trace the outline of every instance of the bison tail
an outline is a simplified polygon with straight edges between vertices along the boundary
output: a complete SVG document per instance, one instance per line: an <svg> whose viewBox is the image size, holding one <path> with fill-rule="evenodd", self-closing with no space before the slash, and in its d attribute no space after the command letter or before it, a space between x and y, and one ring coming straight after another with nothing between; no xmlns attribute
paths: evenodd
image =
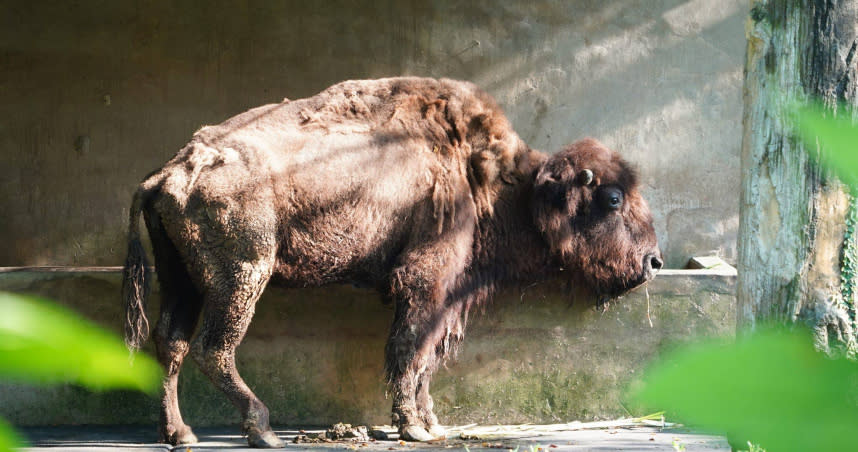
<svg viewBox="0 0 858 452"><path fill-rule="evenodd" d="M147 272L147 261L145 251L140 240L139 219L146 191L141 187L134 195L130 211L128 242L128 252L123 271L122 294L126 315L124 331L126 345L132 351L138 350L148 338L150 329L146 313L146 300L149 289L149 276Z"/></svg>

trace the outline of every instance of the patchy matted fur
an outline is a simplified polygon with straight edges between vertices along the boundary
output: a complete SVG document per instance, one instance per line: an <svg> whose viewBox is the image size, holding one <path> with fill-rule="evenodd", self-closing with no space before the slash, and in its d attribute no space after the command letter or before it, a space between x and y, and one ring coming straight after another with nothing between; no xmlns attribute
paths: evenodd
<svg viewBox="0 0 858 452"><path fill-rule="evenodd" d="M154 335L158 356L166 370L160 427L161 441L177 444L196 440L179 413L176 389L178 372L186 355L190 352L205 373L240 409L251 446L280 446L268 423L268 410L239 377L233 356L248 327L258 298L268 281L288 287L318 286L330 283L352 283L376 288L396 309L386 349L386 368L393 400L393 419L403 432L410 427L434 431L438 424L429 393L430 376L462 340L469 313L499 287L566 274L601 294L616 295L651 279L658 252L648 207L637 191L636 175L620 157L594 140L581 140L550 157L529 148L516 134L495 102L471 83L448 80L395 78L342 82L313 97L255 108L215 126L202 127L176 156L142 182L132 204L125 291L128 345L139 348L148 331L143 305L145 285L137 219L142 210L153 245L155 261L164 299ZM622 209L606 209L604 197L619 190L624 195ZM588 168L596 177L585 185L579 174ZM191 339L200 319L199 333Z"/></svg>

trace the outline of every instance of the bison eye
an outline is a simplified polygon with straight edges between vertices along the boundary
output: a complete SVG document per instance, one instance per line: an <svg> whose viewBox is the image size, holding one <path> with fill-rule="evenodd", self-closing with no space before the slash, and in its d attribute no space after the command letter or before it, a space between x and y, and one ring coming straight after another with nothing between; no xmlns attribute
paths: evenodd
<svg viewBox="0 0 858 452"><path fill-rule="evenodd" d="M622 206L623 200L623 193L618 187L607 187L599 192L599 200L602 207L608 210L618 210Z"/></svg>

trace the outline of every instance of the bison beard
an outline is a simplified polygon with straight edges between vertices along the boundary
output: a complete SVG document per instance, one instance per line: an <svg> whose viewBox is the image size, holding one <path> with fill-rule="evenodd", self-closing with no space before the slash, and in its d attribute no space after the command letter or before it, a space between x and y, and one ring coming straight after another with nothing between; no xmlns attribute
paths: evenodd
<svg viewBox="0 0 858 452"><path fill-rule="evenodd" d="M613 297L650 280L662 265L648 207L638 192L636 174L619 155L591 139L579 141L550 156L530 149L516 134L493 99L470 83L448 80L397 78L339 83L314 97L258 107L215 126L201 128L178 154L141 183L130 207L129 244L123 291L126 307L126 342L136 350L147 338L145 254L140 244L139 216L142 211L151 241L162 297L160 316L153 334L158 358L165 368L159 430L161 441L176 445L197 441L182 419L177 400L177 381L182 362L189 353L212 382L239 408L250 446L280 448L283 444L270 428L268 410L241 379L235 365L235 351L249 325L257 299L269 281L291 288L346 283L375 287L396 309L386 348L386 369L393 401L393 419L404 439L427 440L443 435L428 391L432 373L461 343L469 313L501 286L564 276L592 290L599 297Z"/></svg>

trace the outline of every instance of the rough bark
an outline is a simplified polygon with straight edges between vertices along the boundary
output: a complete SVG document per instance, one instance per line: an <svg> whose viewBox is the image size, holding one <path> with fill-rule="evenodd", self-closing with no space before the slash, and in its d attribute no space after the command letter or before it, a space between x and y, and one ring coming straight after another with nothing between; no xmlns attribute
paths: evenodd
<svg viewBox="0 0 858 452"><path fill-rule="evenodd" d="M738 326L740 330L751 329L762 323L805 323L814 329L818 347L830 351L832 345L854 351L855 337L852 281L842 273L843 264L850 264L854 247L843 247L845 238L854 242L846 222L851 200L844 187L815 163L819 149L805 149L789 121L788 106L795 100L821 99L834 114L853 114L856 103L856 38L858 34L858 0L752 0L747 29L748 43L746 64L744 129L742 151L743 188L740 209L738 307Z"/></svg>

